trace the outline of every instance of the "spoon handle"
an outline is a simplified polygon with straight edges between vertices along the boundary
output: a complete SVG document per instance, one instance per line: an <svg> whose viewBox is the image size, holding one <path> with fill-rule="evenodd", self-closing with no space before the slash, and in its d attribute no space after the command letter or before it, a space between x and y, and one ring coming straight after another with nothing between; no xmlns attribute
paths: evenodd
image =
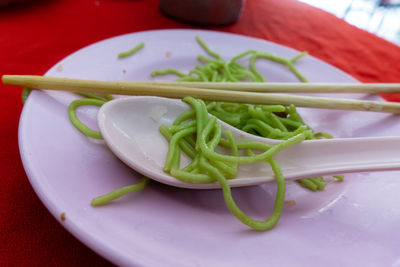
<svg viewBox="0 0 400 267"><path fill-rule="evenodd" d="M297 144L282 151L277 156L277 160L281 163L284 175L288 179L304 177L312 177L324 175L365 171L375 171L400 169L400 137L369 137L367 138L344 138L334 139L314 140L310 142L305 142Z"/></svg>

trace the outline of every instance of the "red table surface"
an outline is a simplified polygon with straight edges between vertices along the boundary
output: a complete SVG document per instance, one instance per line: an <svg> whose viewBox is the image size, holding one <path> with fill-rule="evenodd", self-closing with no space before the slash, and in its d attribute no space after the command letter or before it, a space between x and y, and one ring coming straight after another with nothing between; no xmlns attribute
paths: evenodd
<svg viewBox="0 0 400 267"><path fill-rule="evenodd" d="M183 24L165 17L159 12L158 0L37 0L11 6L0 8L0 74L43 74L58 61L80 48L109 37L132 32L168 28L193 28L193 26ZM304 51L337 67L363 82L400 82L400 47L367 32L359 29L332 15L303 3L293 0L247 0L241 19L234 25L219 28L215 27L206 29L236 33L261 38ZM0 198L0 265L31 266L62 265L111 265L108 262L82 244L64 229L58 220L52 217L37 197L30 185L22 166L19 154L17 138L19 117L22 107L20 97L21 89L8 86L1 85L0 108L1 115L0 162L1 175ZM399 95L386 95L387 100L400 100Z"/></svg>

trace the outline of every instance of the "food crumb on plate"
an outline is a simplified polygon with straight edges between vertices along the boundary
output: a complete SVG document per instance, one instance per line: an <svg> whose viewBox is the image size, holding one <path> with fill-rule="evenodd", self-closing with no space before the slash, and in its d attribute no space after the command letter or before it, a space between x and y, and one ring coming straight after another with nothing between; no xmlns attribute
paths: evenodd
<svg viewBox="0 0 400 267"><path fill-rule="evenodd" d="M62 212L60 216L61 221L65 221L66 217L66 216L65 212Z"/></svg>
<svg viewBox="0 0 400 267"><path fill-rule="evenodd" d="M62 65L58 65L56 69L58 69L56 70L61 72L63 70L63 66Z"/></svg>
<svg viewBox="0 0 400 267"><path fill-rule="evenodd" d="M285 203L285 205L293 206L296 205L296 201L294 200L287 200L283 203Z"/></svg>
<svg viewBox="0 0 400 267"><path fill-rule="evenodd" d="M172 52L171 51L167 51L166 53L166 57L169 58L172 54Z"/></svg>
<svg viewBox="0 0 400 267"><path fill-rule="evenodd" d="M126 74L126 70L124 68L122 71L123 74Z"/></svg>

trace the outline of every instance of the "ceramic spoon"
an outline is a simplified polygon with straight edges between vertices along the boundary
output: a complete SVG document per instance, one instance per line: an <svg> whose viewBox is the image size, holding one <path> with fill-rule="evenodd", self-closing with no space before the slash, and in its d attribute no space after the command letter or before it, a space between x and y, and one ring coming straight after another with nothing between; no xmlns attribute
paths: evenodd
<svg viewBox="0 0 400 267"><path fill-rule="evenodd" d="M182 182L162 171L168 149L168 143L158 130L161 124L170 125L178 115L188 109L188 105L180 100L157 97L127 97L108 102L101 107L98 116L99 127L105 141L111 150L126 164L140 173L159 182L178 187L202 189L213 188L219 188L218 183L206 184L194 184ZM341 138L304 141L279 152L275 157L280 163L285 179L294 179L324 175L366 171L391 170L400 168L400 137L371 137L369 138ZM268 164L264 162L245 165L240 165L236 178L229 180L230 185L234 187L255 185L265 183L273 180L273 173ZM281 141L255 136L244 132L220 121L223 129L229 129L237 141L250 140L267 143L276 143ZM188 158L182 157L182 164L189 163Z"/></svg>

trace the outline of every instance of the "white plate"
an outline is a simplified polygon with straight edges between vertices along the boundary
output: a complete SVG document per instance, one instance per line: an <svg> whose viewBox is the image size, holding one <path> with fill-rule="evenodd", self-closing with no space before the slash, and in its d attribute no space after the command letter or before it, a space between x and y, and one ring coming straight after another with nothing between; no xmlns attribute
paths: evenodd
<svg viewBox="0 0 400 267"><path fill-rule="evenodd" d="M31 183L41 200L64 227L85 244L107 259L118 265L165 266L400 266L400 236L398 232L400 220L400 209L396 206L400 199L400 172L352 174L346 175L345 182L329 184L324 192L311 193L294 183L288 183L286 200L296 200L295 206L286 206L280 221L276 228L268 232L257 232L250 230L234 218L226 208L220 190L184 190L152 183L143 192L131 194L107 206L94 208L89 205L92 198L122 186L135 183L140 175L124 165L109 152L102 142L93 141L79 133L70 123L67 114L67 104L78 96L69 93L34 91L24 107L20 122L19 137L20 150L24 166ZM129 34L105 40L77 51L60 62L47 72L47 76L108 80L151 80L151 70L171 67L186 71L197 64L196 55L205 53L194 40L197 34L214 50L220 53L227 59L248 49L264 50L288 58L295 56L297 51L265 41L226 33L192 30L162 30ZM301 113L312 127L329 132L339 137L400 135L400 117L387 114L303 109ZM275 187L272 183L260 186L232 190L234 197L245 212L256 218L265 218L271 213ZM346 74L308 55L295 64L310 82L357 82ZM296 81L295 77L282 65L259 61L258 66L269 81ZM96 108L81 108L80 115L91 127L96 127ZM127 50L144 41L146 47L133 56L122 59L116 58L119 52ZM354 98L373 98L365 95L350 95ZM173 76L156 78L172 80ZM59 218L65 212L65 222Z"/></svg>

